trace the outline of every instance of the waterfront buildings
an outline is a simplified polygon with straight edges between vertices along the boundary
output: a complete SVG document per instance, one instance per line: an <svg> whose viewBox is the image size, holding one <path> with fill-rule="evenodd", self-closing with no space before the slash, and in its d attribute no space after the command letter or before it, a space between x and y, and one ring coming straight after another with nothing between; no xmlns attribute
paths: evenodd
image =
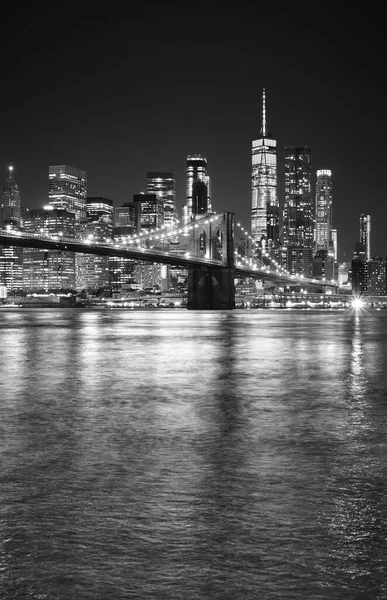
<svg viewBox="0 0 387 600"><path fill-rule="evenodd" d="M371 258L371 215L362 213L360 216L360 242L364 248L366 261L369 261Z"/></svg>
<svg viewBox="0 0 387 600"><path fill-rule="evenodd" d="M315 229L314 233L315 251L315 259L322 258L323 269L321 273L315 270L316 260L314 266L314 275L317 277L321 276L327 279L338 279L338 266L337 230L332 227L333 223L332 208L332 172L328 169L317 170L315 202Z"/></svg>
<svg viewBox="0 0 387 600"><path fill-rule="evenodd" d="M4 224L11 223L15 226L19 228L21 220L21 198L20 191L15 179L13 166L9 166L6 181L1 193L0 206L0 227L4 226Z"/></svg>
<svg viewBox="0 0 387 600"><path fill-rule="evenodd" d="M133 202L140 204L140 229L148 231L157 228L164 226L164 212L162 199L156 194L148 194L140 193L133 195Z"/></svg>
<svg viewBox="0 0 387 600"><path fill-rule="evenodd" d="M204 214L212 211L211 196L211 182L207 167L207 159L200 154L196 154L187 156L186 163L186 204L183 208L183 225L187 226L190 222L193 216L197 214Z"/></svg>
<svg viewBox="0 0 387 600"><path fill-rule="evenodd" d="M334 255L332 228L332 170L324 169L322 170L317 170L316 193L315 216L315 246L316 252L319 250L326 250L330 255Z"/></svg>
<svg viewBox="0 0 387 600"><path fill-rule="evenodd" d="M87 197L86 219L80 221L77 227L77 233L81 239L106 243L106 241L112 238L113 228L113 201L103 197ZM81 290L96 291L109 286L109 258L105 256L77 253L76 256L76 289Z"/></svg>
<svg viewBox="0 0 387 600"><path fill-rule="evenodd" d="M147 194L156 194L158 198L162 201L163 209L163 215L164 225L166 229L171 231L176 230L178 221L177 216L175 185L175 180L172 172L147 172Z"/></svg>
<svg viewBox="0 0 387 600"><path fill-rule="evenodd" d="M86 218L87 194L87 172L73 166L63 165L49 166L49 203L53 208L65 210L75 215L76 224Z"/></svg>
<svg viewBox="0 0 387 600"><path fill-rule="evenodd" d="M21 197L19 188L15 179L13 166L9 166L6 181L1 193L0 204L0 228L8 227L14 229L20 228L21 222ZM0 285L5 286L9 291L19 289L22 285L22 257L23 253L22 248L14 246L0 246Z"/></svg>
<svg viewBox="0 0 387 600"><path fill-rule="evenodd" d="M279 204L277 196L277 143L272 134L267 131L266 118L265 90L263 90L262 111L262 126L259 134L256 139L252 141L252 202L251 233L254 243L260 248L274 248L278 245L279 237Z"/></svg>
<svg viewBox="0 0 387 600"><path fill-rule="evenodd" d="M113 225L113 201L107 198L99 196L100 197L87 197L86 208L86 217L94 222L103 222L107 224L112 227Z"/></svg>
<svg viewBox="0 0 387 600"><path fill-rule="evenodd" d="M287 270L293 274L299 273L308 277L312 275L313 253L313 216L312 179L311 149L306 146L303 147L285 147L285 199L283 215L283 261Z"/></svg>
<svg viewBox="0 0 387 600"><path fill-rule="evenodd" d="M375 257L367 262L367 295L372 296L387 296L387 278L386 260L382 257Z"/></svg>
<svg viewBox="0 0 387 600"><path fill-rule="evenodd" d="M71 290L75 290L75 253L32 248L23 248L23 289L27 291ZM40 209L26 210L23 215L24 234L44 234L74 237L75 225L75 215L62 209L56 209L50 205Z"/></svg>

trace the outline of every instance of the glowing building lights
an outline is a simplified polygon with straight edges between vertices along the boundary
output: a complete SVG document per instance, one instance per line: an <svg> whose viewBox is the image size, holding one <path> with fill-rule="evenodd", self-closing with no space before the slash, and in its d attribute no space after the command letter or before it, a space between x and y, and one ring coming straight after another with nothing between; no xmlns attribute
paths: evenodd
<svg viewBox="0 0 387 600"><path fill-rule="evenodd" d="M79 222L86 217L87 191L87 176L86 172L75 167L66 165L49 166L49 202L54 208L63 209L75 215L76 222Z"/></svg>
<svg viewBox="0 0 387 600"><path fill-rule="evenodd" d="M207 170L207 159L200 154L189 155L186 160L186 204L183 208L183 226L188 226L193 215L200 214L205 214L212 211L211 200L211 182Z"/></svg>
<svg viewBox="0 0 387 600"><path fill-rule="evenodd" d="M263 90L262 113L262 125L260 133L257 139L252 142L252 212L251 231L253 239L263 248L267 245L270 247L276 247L279 239L279 203L277 197L277 143L273 136L267 132L266 123L266 103L265 90Z"/></svg>

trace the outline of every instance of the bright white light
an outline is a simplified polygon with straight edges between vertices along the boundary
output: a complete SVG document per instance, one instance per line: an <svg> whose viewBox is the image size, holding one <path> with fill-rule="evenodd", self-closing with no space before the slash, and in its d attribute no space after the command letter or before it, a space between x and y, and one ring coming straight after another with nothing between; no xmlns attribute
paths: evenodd
<svg viewBox="0 0 387 600"><path fill-rule="evenodd" d="M357 297L352 299L352 306L355 310L359 310L363 308L365 305L365 303L363 299L359 297Z"/></svg>

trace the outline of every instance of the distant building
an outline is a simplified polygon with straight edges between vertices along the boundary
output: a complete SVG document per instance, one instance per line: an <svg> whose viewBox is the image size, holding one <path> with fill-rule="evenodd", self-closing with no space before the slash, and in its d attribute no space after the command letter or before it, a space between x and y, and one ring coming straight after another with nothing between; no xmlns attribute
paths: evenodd
<svg viewBox="0 0 387 600"><path fill-rule="evenodd" d="M140 204L140 227L141 231L149 231L156 228L162 227L164 223L164 218L163 201L155 194L145 194L141 193L133 195L133 202Z"/></svg>
<svg viewBox="0 0 387 600"><path fill-rule="evenodd" d="M277 143L272 134L267 132L266 119L266 107L265 90L263 90L262 113L262 126L259 134L256 139L252 141L252 214L251 229L253 241L259 247L263 249L277 246L279 239L279 204L277 196Z"/></svg>
<svg viewBox="0 0 387 600"><path fill-rule="evenodd" d="M315 218L315 246L316 252L319 250L326 250L328 254L334 255L332 227L332 174L331 170L317 170Z"/></svg>
<svg viewBox="0 0 387 600"><path fill-rule="evenodd" d="M306 277L310 277L312 273L313 265L313 249L301 246L292 246L287 248L286 257L286 262L285 267L287 271L291 274L299 275L303 275Z"/></svg>
<svg viewBox="0 0 387 600"><path fill-rule="evenodd" d="M86 217L94 221L101 221L113 226L113 213L114 209L113 204L113 200L102 197L87 197L86 210Z"/></svg>
<svg viewBox="0 0 387 600"><path fill-rule="evenodd" d="M103 197L87 197L87 214L86 219L80 221L77 227L77 232L80 238L84 239L88 239L92 242L96 242L105 243L112 238L113 228L113 201ZM76 289L79 290L85 289L92 292L109 286L109 258L105 256L77 253L76 256Z"/></svg>
<svg viewBox="0 0 387 600"><path fill-rule="evenodd" d="M33 248L23 248L23 289L28 291L70 289L75 290L75 253ZM44 208L28 210L23 213L23 224L25 234L45 234L74 237L75 225L75 214L48 206Z"/></svg>
<svg viewBox="0 0 387 600"><path fill-rule="evenodd" d="M19 188L15 180L13 166L8 166L8 174L5 185L2 190L0 204L0 228L6 223L13 223L13 226L20 227L21 217L21 197Z"/></svg>
<svg viewBox="0 0 387 600"><path fill-rule="evenodd" d="M207 169L207 159L200 154L189 155L186 160L186 204L183 208L183 226L188 225L195 214L200 214L212 211L211 196L211 181ZM196 212L198 210L201 212Z"/></svg>
<svg viewBox="0 0 387 600"><path fill-rule="evenodd" d="M75 215L75 220L77 223L86 218L87 202L87 172L74 167L66 165L49 166L49 203L53 208L65 210Z"/></svg>
<svg viewBox="0 0 387 600"><path fill-rule="evenodd" d="M177 214L176 203L175 180L172 172L147 172L147 194L156 194L161 199L163 204L164 222L165 228L171 231L176 230L178 221Z"/></svg>
<svg viewBox="0 0 387 600"><path fill-rule="evenodd" d="M367 293L368 273L365 248L361 242L356 242L353 257L351 264L351 281L352 291L357 295L366 295Z"/></svg>
<svg viewBox="0 0 387 600"><path fill-rule="evenodd" d="M115 208L114 215L114 237L123 236L130 236L139 233L141 228L141 202L126 202L121 206Z"/></svg>
<svg viewBox="0 0 387 600"><path fill-rule="evenodd" d="M308 277L312 274L312 262L309 250L313 248L313 214L312 183L311 179L312 169L310 147L285 147L285 201L283 215L283 252L284 260L287 265L293 262L292 255L305 256L305 263L300 265L301 273ZM309 249L304 254L301 249Z"/></svg>
<svg viewBox="0 0 387 600"><path fill-rule="evenodd" d="M360 242L364 248L366 261L371 261L371 216L368 214L360 214Z"/></svg>
<svg viewBox="0 0 387 600"><path fill-rule="evenodd" d="M371 260L367 261L367 295L372 296L387 296L386 261L383 257L375 257Z"/></svg>
<svg viewBox="0 0 387 600"><path fill-rule="evenodd" d="M348 284L349 282L350 263L348 262L340 262L342 263L338 263L338 282L340 286L343 285Z"/></svg>
<svg viewBox="0 0 387 600"><path fill-rule="evenodd" d="M4 228L19 229L21 224L21 197L19 188L15 180L13 167L9 166L6 181L1 193L0 206L0 227ZM22 248L15 246L0 246L0 285L5 286L9 292L22 288L22 258L23 252Z"/></svg>
<svg viewBox="0 0 387 600"><path fill-rule="evenodd" d="M285 201L283 217L284 233L284 243L285 247L291 247L296 246L309 248L313 248L313 208L311 175L312 171L311 160L311 150L307 147L287 147L285 150Z"/></svg>

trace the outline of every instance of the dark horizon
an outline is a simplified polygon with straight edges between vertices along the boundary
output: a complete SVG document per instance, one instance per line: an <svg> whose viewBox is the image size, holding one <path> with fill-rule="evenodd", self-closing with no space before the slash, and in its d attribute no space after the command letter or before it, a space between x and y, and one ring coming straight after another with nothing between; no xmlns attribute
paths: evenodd
<svg viewBox="0 0 387 600"><path fill-rule="evenodd" d="M5 182L7 165L13 164L24 208L37 208L48 202L48 166L68 163L88 172L88 196L106 196L118 206L146 188L147 171L167 171L175 173L178 216L185 201L185 161L188 154L206 155L211 182L214 211L231 211L249 229L251 220L251 143L260 131L262 88L266 89L268 127L278 142L278 195L282 211L284 200L284 150L286 146L310 146L314 176L317 169L332 169L333 190L333 227L338 229L339 261L351 260L355 243L359 240L359 214L371 214L372 255L387 255L384 227L387 217L384 169L386 122L385 112L384 43L377 15L340 14L327 8L316 19L303 10L252 9L249 3L240 3L238 14L217 3L193 5L189 19L178 3L159 4L135 2L113 14L77 6L75 20L58 10L23 6L5 16L7 25L1 44L3 86L6 92L1 95L2 139L0 162Z"/></svg>

